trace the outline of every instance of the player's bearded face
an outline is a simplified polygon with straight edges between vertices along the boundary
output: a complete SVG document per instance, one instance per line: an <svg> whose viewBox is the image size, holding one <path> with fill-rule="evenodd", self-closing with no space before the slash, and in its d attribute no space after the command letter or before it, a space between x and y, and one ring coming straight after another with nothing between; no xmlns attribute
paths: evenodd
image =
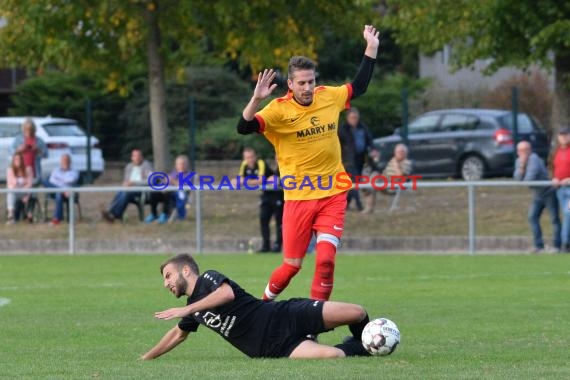
<svg viewBox="0 0 570 380"><path fill-rule="evenodd" d="M180 298L181 296L185 294L188 286L188 283L184 277L182 271L180 271L175 282L175 290L174 295L175 293L176 298Z"/></svg>
<svg viewBox="0 0 570 380"><path fill-rule="evenodd" d="M296 70L288 81L289 88L293 93L294 98L299 104L304 105L310 105L313 100L313 96L315 85L315 72L312 70Z"/></svg>

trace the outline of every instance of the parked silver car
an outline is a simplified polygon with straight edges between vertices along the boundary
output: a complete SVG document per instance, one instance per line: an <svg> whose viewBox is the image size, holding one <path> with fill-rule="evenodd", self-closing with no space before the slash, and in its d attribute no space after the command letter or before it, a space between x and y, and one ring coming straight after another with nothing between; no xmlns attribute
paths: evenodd
<svg viewBox="0 0 570 380"><path fill-rule="evenodd" d="M62 118L42 117L30 117L36 125L36 135L45 141L48 151L48 156L41 161L43 179L47 179L53 169L59 167L61 154L70 154L72 161L72 167L80 172L80 183L87 172L87 136L75 120ZM0 181L6 182L6 171L11 161L10 148L15 136L21 133L21 126L28 117L0 117ZM99 144L99 139L91 136L91 162L92 178L94 179L103 173L105 164Z"/></svg>
<svg viewBox="0 0 570 380"><path fill-rule="evenodd" d="M414 174L421 175L425 178L460 177L467 180L478 180L485 177L498 176L511 177L514 169L515 153L512 112L508 110L474 109L444 109L421 114L408 125L408 141L409 157L414 163ZM549 153L549 141L546 131L535 119L524 113L519 113L517 119L518 139L529 141L535 153L545 160ZM380 166L385 165L392 156L395 145L404 141L398 129L393 135L375 139L374 146L380 151L381 157Z"/></svg>

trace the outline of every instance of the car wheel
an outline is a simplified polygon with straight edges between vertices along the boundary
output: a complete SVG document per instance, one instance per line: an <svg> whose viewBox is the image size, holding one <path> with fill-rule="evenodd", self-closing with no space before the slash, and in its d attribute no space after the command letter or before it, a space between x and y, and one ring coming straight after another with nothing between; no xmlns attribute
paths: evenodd
<svg viewBox="0 0 570 380"><path fill-rule="evenodd" d="M485 173L485 164L481 158L473 155L474 156L469 156L465 158L462 162L461 167L461 175L464 180L470 181L478 180L482 179Z"/></svg>

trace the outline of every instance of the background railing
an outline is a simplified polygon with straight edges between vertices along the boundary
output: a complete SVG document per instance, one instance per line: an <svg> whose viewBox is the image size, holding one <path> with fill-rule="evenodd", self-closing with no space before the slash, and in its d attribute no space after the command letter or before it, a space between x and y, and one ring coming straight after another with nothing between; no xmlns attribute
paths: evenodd
<svg viewBox="0 0 570 380"><path fill-rule="evenodd" d="M551 181L524 182L502 180L498 181L417 181L417 189L438 188L467 188L468 192L467 202L468 210L466 222L468 226L468 254L475 254L477 249L476 244L476 192L478 188L493 187L518 187L541 186L552 186ZM0 188L0 194L15 193L42 193L47 194L51 193L68 192L69 212L68 239L68 252L72 255L76 253L75 245L76 241L75 224L76 219L73 202L74 194L79 193L115 193L120 191L129 192L145 192L154 191L147 186L131 187L110 186L106 187L84 187L62 188L38 188L9 190ZM196 253L203 253L202 191L213 191L209 189L198 189L192 191L193 197L193 208L196 222L195 229ZM359 185L359 189L372 189L371 184ZM411 184L407 182L405 192L416 191L411 188ZM170 187L161 191L179 191L177 187ZM226 189L218 191L247 191L245 190L231 190ZM561 205L562 209L569 205ZM527 204L520 206L526 208ZM188 190L185 186L184 190Z"/></svg>

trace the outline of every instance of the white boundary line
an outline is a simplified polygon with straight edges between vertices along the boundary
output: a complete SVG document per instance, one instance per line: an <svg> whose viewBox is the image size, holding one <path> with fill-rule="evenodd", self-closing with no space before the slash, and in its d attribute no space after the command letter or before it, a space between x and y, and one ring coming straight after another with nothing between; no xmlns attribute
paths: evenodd
<svg viewBox="0 0 570 380"><path fill-rule="evenodd" d="M10 299L6 298L4 298L0 297L0 307L2 307L8 305L11 301Z"/></svg>

